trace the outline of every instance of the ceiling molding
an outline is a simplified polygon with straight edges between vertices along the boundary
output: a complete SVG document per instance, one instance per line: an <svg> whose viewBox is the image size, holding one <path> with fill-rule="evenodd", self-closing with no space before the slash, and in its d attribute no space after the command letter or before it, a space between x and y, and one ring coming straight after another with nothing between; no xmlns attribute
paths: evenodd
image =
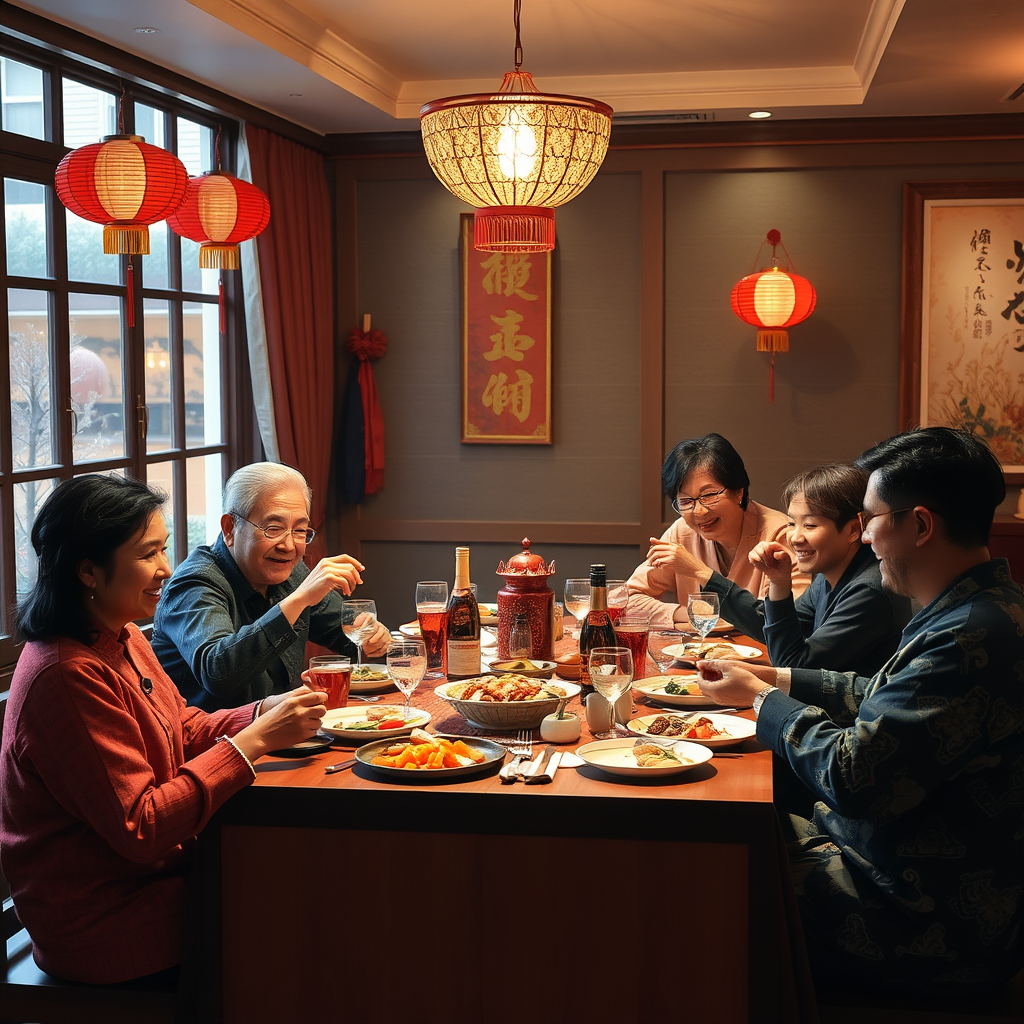
<svg viewBox="0 0 1024 1024"><path fill-rule="evenodd" d="M786 106L803 107L857 105L862 103L906 0L873 0L852 64L847 66L768 68L639 74L545 77L539 84L543 92L596 97L621 112L668 112L682 110ZM285 0L188 0L192 5L315 72L322 77L397 119L417 119L422 106L438 97L496 92L501 77L405 82L338 35Z"/></svg>

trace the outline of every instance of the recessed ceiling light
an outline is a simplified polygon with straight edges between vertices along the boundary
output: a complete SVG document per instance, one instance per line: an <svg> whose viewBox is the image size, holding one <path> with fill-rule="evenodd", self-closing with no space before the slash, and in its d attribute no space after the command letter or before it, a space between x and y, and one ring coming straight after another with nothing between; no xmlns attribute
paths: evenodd
<svg viewBox="0 0 1024 1024"><path fill-rule="evenodd" d="M296 93L288 93L289 97L299 98L303 98L303 94L295 92Z"/></svg>
<svg viewBox="0 0 1024 1024"><path fill-rule="evenodd" d="M754 119L764 119L772 117L772 112L763 110L758 110L748 113L748 117Z"/></svg>
<svg viewBox="0 0 1024 1024"><path fill-rule="evenodd" d="M160 31L158 28L149 26L135 27L134 32L138 34L155 34Z"/></svg>

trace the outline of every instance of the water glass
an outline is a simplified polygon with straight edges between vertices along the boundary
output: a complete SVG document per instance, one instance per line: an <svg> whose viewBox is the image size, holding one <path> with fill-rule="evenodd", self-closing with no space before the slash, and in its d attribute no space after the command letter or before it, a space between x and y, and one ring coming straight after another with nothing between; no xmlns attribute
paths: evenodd
<svg viewBox="0 0 1024 1024"><path fill-rule="evenodd" d="M596 738L615 738L618 734L614 727L614 704L630 688L633 678L633 669L632 654L628 647L616 647L593 648L589 656L589 671L596 692L603 696L613 709L611 728L608 732L595 734Z"/></svg>
<svg viewBox="0 0 1024 1024"><path fill-rule="evenodd" d="M625 613L628 603L629 591L625 580L607 580L607 601L609 616L613 624Z"/></svg>
<svg viewBox="0 0 1024 1024"><path fill-rule="evenodd" d="M427 668L427 658L424 642L420 639L404 639L391 644L386 657L387 665L393 681L405 697L404 717L408 719L410 715L410 703L411 695L425 675Z"/></svg>
<svg viewBox="0 0 1024 1024"><path fill-rule="evenodd" d="M590 600L590 585L589 578L585 579L574 578L566 580L564 590L565 608L575 618L576 624L572 634L578 640L583 620L584 620L589 610Z"/></svg>
<svg viewBox="0 0 1024 1024"><path fill-rule="evenodd" d="M648 651L662 674L666 673L681 652L682 645L686 642L687 636L677 629L654 629L649 631L648 640Z"/></svg>
<svg viewBox="0 0 1024 1024"><path fill-rule="evenodd" d="M377 629L376 607L374 601L361 599L347 599L343 602L342 613L342 626L346 636L358 647L358 664L363 662L362 652L363 644Z"/></svg>
<svg viewBox="0 0 1024 1024"><path fill-rule="evenodd" d="M706 641L706 637L718 622L720 613L719 596L716 592L704 591L688 595L687 610L691 622L700 634L702 644Z"/></svg>

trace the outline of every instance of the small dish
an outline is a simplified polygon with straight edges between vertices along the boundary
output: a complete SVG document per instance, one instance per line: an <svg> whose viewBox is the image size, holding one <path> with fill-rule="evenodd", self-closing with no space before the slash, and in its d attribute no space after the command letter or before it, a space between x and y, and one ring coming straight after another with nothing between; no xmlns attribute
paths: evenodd
<svg viewBox="0 0 1024 1024"><path fill-rule="evenodd" d="M715 700L699 691L697 683L698 677L697 672L689 672L649 677L633 682L632 686L633 690L652 700L665 705L687 707L711 707L715 705ZM686 693L665 693L665 687L673 682L686 687Z"/></svg>
<svg viewBox="0 0 1024 1024"><path fill-rule="evenodd" d="M288 747L268 752L272 756L290 758L299 758L314 755L327 751L335 741L335 737L323 731L318 731L314 736Z"/></svg>
<svg viewBox="0 0 1024 1024"><path fill-rule="evenodd" d="M671 750L678 756L687 760L647 767L639 766L631 753L636 741L627 737L590 742L578 748L575 754L587 764L614 775L651 778L679 774L706 762L713 756L712 751L705 746L687 741L679 741L673 744Z"/></svg>
<svg viewBox="0 0 1024 1024"><path fill-rule="evenodd" d="M328 734L333 738L359 743L366 742L384 737L397 738L407 737L414 728L423 728L431 719L431 713L411 706L409 718L405 725L388 730L346 728L347 724L367 720L368 707L381 707L370 705L360 705L335 709L327 712L321 722L321 731ZM404 717L403 707L395 706L396 718L400 719Z"/></svg>
<svg viewBox="0 0 1024 1024"><path fill-rule="evenodd" d="M356 694L366 694L379 693L397 689L386 665L377 663L365 663L361 665L353 666L353 670L350 685L350 692Z"/></svg>
<svg viewBox="0 0 1024 1024"><path fill-rule="evenodd" d="M723 654L728 658L743 660L753 659L763 655L763 650L756 647L737 644L726 641L708 641L704 643L696 642L689 642L665 648L664 653L680 661L693 663L698 660L702 651L710 651L712 659ZM731 653L726 654L722 649L731 649ZM718 653L711 649L718 648Z"/></svg>
<svg viewBox="0 0 1024 1024"><path fill-rule="evenodd" d="M529 659L530 668L519 667L525 663L517 659L495 659L486 662L489 672L496 674L513 673L532 678L550 678L556 669L556 662L537 659Z"/></svg>
<svg viewBox="0 0 1024 1024"><path fill-rule="evenodd" d="M705 739L690 737L679 737L680 741L704 746L708 748L719 748L734 745L756 735L756 723L747 719L737 717L732 715L716 714L709 712L700 716L710 720L715 729L722 730L726 735ZM646 715L630 720L627 724L627 728L641 736L646 735L649 725L656 719L670 713ZM664 737L664 739L671 739L674 737Z"/></svg>
<svg viewBox="0 0 1024 1024"><path fill-rule="evenodd" d="M497 604L491 603L479 603L480 619L482 625L495 625L498 621L498 608Z"/></svg>

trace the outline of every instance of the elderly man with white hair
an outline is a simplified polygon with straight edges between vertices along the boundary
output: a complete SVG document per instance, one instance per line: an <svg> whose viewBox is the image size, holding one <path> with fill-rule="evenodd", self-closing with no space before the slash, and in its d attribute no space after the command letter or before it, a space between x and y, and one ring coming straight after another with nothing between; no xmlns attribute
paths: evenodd
<svg viewBox="0 0 1024 1024"><path fill-rule="evenodd" d="M311 492L302 474L288 466L266 462L240 468L225 485L221 535L212 546L198 546L164 584L154 623L152 645L163 666L189 704L209 711L237 706L294 688L305 666L307 640L355 658L356 648L342 631L342 594L350 595L362 579L363 564L345 554L322 559L311 571L302 561L306 546L316 534L310 523ZM389 631L381 623L363 645L370 658L387 650L390 640Z"/></svg>

